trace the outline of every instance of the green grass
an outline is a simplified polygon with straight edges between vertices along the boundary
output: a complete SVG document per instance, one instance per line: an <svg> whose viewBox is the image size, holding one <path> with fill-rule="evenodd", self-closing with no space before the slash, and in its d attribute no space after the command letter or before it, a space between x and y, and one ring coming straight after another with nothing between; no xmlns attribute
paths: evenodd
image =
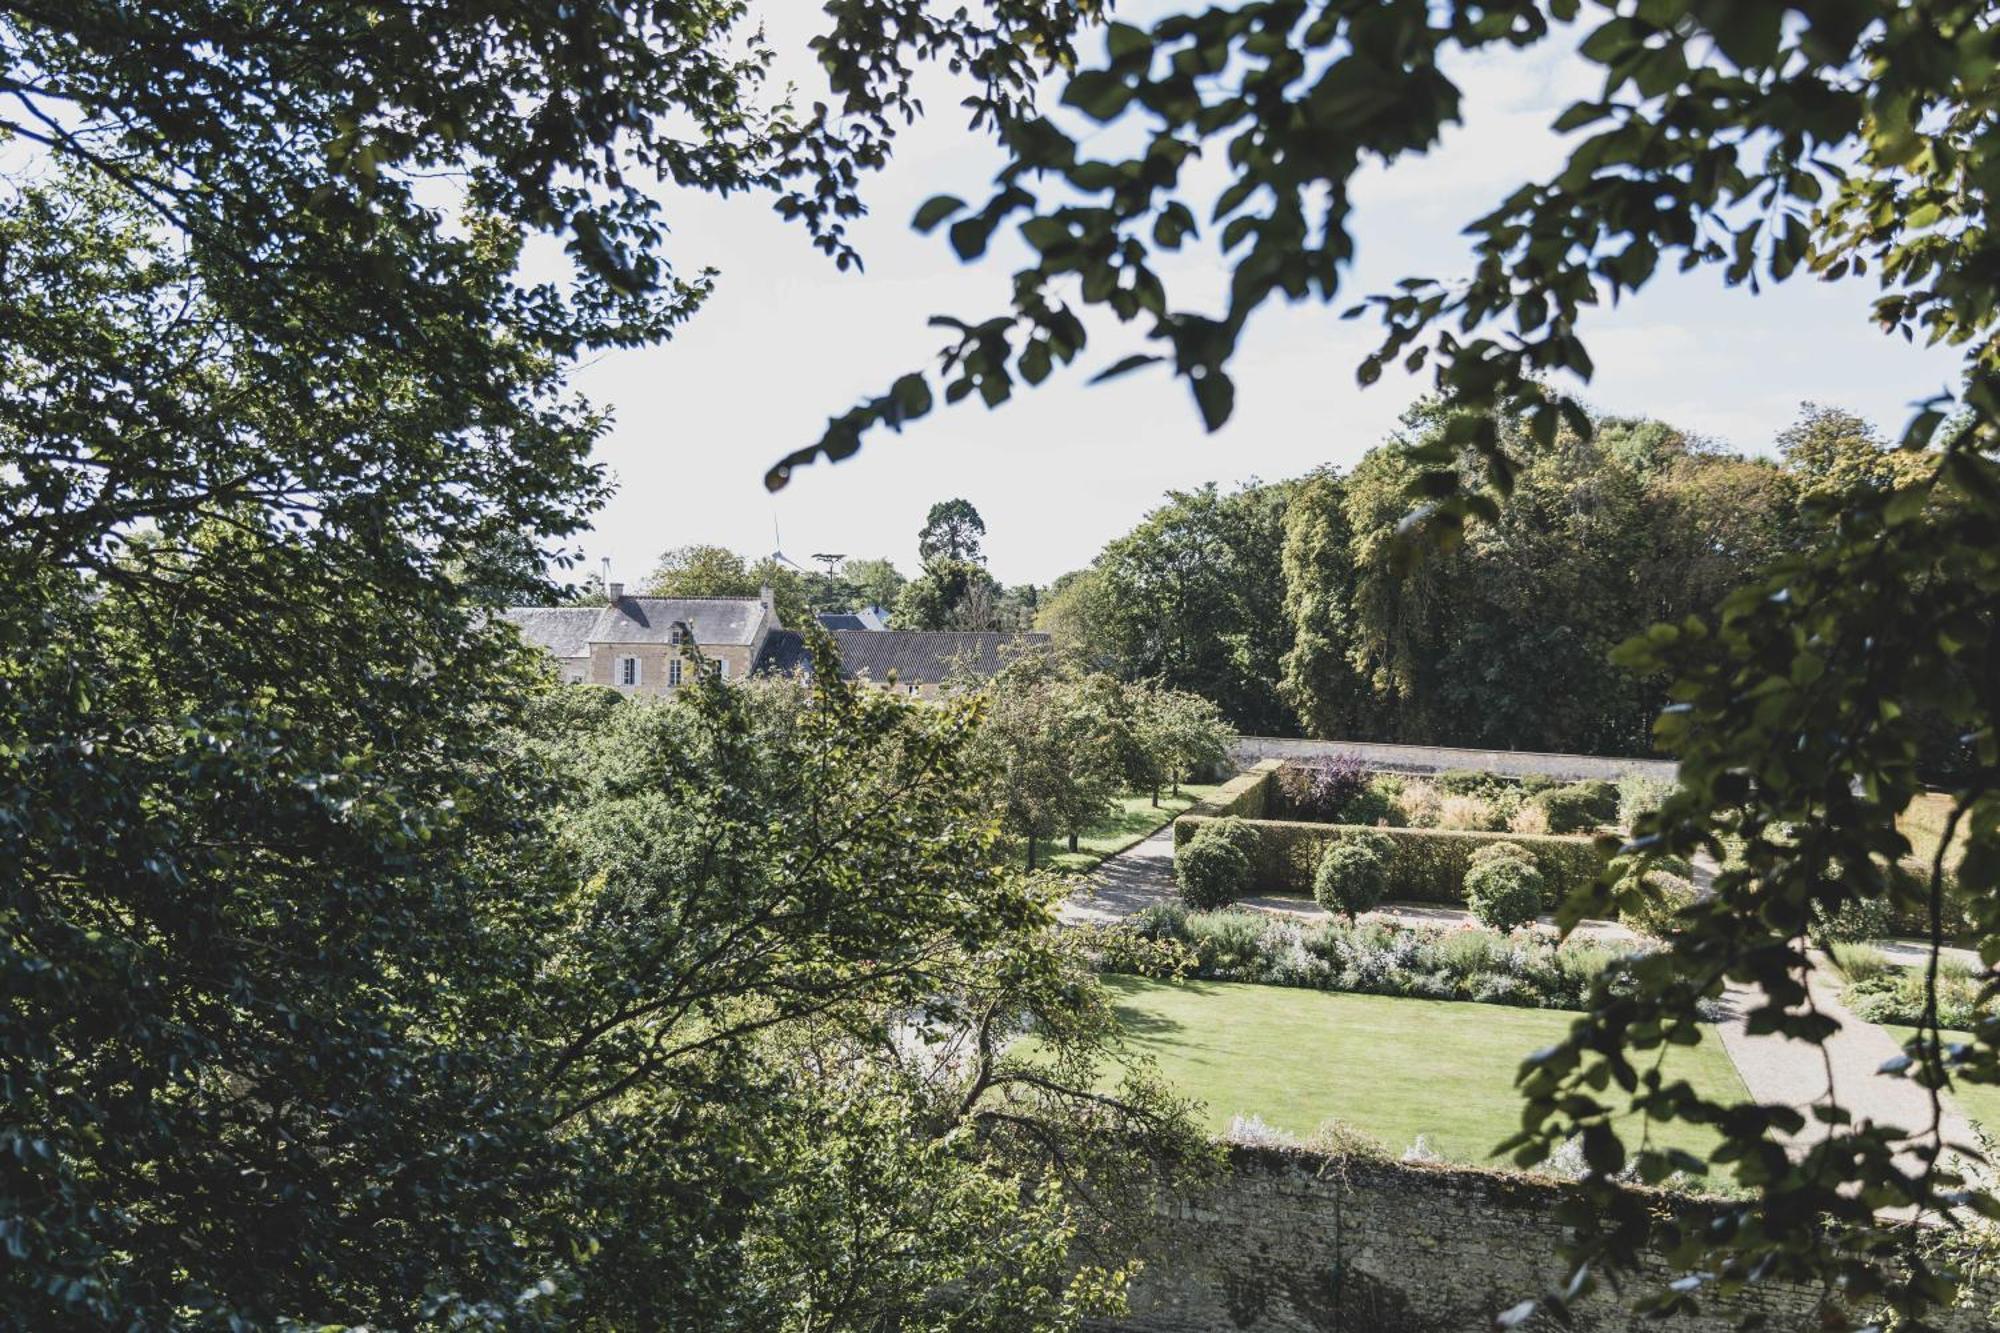
<svg viewBox="0 0 2000 1333"><path fill-rule="evenodd" d="M1178 798L1163 788L1158 807L1153 806L1150 792L1119 796L1110 815L1089 828L1080 838L1078 852L1069 853L1066 838L1045 839L1040 847L1040 862L1050 869L1067 873L1082 873L1094 868L1107 857L1131 847L1217 789L1220 784L1183 784ZM1025 848L1016 858L1025 865Z"/></svg>
<svg viewBox="0 0 2000 1333"><path fill-rule="evenodd" d="M2000 1139L2000 1085L1967 1083L1955 1081L1949 1091L1966 1115L1990 1135ZM1916 1028L1907 1026L1883 1024L1883 1028L1899 1043L1907 1043L1916 1033ZM1971 1043L1974 1039L1971 1033L1946 1030L1940 1035L1946 1044L1957 1042Z"/></svg>
<svg viewBox="0 0 2000 1333"><path fill-rule="evenodd" d="M1404 999L1219 982L1167 982L1124 976L1104 976L1131 1046L1155 1059L1162 1076L1206 1105L1210 1126L1219 1132L1240 1112L1305 1137L1328 1119L1338 1120L1400 1152L1423 1133L1438 1154L1458 1162L1489 1162L1492 1148L1519 1127L1521 1102L1512 1082L1522 1057L1563 1037L1574 1015L1484 1004ZM1696 1047L1675 1049L1668 1069L1706 1095L1729 1101L1747 1099L1747 1092L1719 1042L1711 1037ZM1711 1142L1698 1128L1676 1124L1655 1128L1655 1142L1703 1153Z"/></svg>

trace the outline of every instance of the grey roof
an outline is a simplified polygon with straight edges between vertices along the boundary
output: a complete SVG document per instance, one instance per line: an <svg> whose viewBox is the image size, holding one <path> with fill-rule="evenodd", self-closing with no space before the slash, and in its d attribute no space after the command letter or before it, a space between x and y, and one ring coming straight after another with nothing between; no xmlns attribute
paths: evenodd
<svg viewBox="0 0 2000 1333"><path fill-rule="evenodd" d="M1025 632L834 630L829 634L839 654L843 676L866 676L879 684L892 674L902 684L931 684L947 680L962 663L980 678L996 673L1013 652L1049 646L1048 634ZM794 631L776 631L769 636L756 668L785 674L807 663L803 637Z"/></svg>
<svg viewBox="0 0 2000 1333"><path fill-rule="evenodd" d="M591 633L591 642L626 643L668 643L671 624L681 622L692 625L696 643L747 646L753 642L762 610L762 601L754 597L678 598L624 597L614 606L605 607Z"/></svg>
<svg viewBox="0 0 2000 1333"><path fill-rule="evenodd" d="M526 642L539 646L557 658L588 657L590 632L603 608L591 607L533 607L529 608L510 608L502 613L504 619L514 624Z"/></svg>
<svg viewBox="0 0 2000 1333"><path fill-rule="evenodd" d="M576 608L513 608L504 613L529 642L536 643L557 657L587 656L592 643L633 644L668 644L673 623L690 624L698 644L748 646L754 641L763 607L758 597L663 598L627 596L612 605Z"/></svg>
<svg viewBox="0 0 2000 1333"><path fill-rule="evenodd" d="M884 618L875 607L858 611L817 613L816 618L823 627L832 630L857 630L880 631L888 628Z"/></svg>

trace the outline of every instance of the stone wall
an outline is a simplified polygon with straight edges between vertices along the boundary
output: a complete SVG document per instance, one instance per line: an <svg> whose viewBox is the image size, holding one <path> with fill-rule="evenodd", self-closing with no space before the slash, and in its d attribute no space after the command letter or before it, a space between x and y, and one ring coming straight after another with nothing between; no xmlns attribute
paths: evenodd
<svg viewBox="0 0 2000 1333"><path fill-rule="evenodd" d="M1672 782L1677 765L1665 760L1358 742L1239 736L1231 744L1231 757L1241 768L1266 759L1298 761L1340 753L1356 755L1371 768L1416 773L1432 773L1455 769L1475 769L1518 777L1537 773L1564 779L1602 778L1611 781L1629 773Z"/></svg>
<svg viewBox="0 0 2000 1333"><path fill-rule="evenodd" d="M1106 1333L1208 1333L1223 1329L1261 1333L1487 1333L1499 1313L1547 1289L1560 1274L1555 1252L1563 1237L1553 1211L1562 1187L1552 1181L1516 1174L1355 1158L1332 1158L1293 1149L1236 1147L1219 1184L1171 1208L1132 1292L1131 1317L1102 1325ZM1612 1293L1589 1296L1576 1309L1575 1333L1726 1333L1744 1314L1762 1313L1771 1333L1817 1330L1818 1295L1797 1287L1759 1286L1739 1298L1704 1300L1701 1316L1642 1322L1628 1316ZM1968 1312L1948 1325L1966 1333L1995 1325ZM1522 1328L1551 1330L1553 1322L1537 1316ZM1659 1281L1668 1276L1663 1266L1647 1276Z"/></svg>

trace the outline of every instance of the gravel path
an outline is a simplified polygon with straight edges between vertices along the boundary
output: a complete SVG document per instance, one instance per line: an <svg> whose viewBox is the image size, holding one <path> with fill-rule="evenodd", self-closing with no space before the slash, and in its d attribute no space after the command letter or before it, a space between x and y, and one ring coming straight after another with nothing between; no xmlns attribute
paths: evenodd
<svg viewBox="0 0 2000 1333"><path fill-rule="evenodd" d="M1717 1033L1755 1102L1793 1106L1807 1115L1807 1125L1792 1143L1801 1152L1829 1128L1812 1117L1809 1109L1832 1094L1856 1119L1918 1130L1930 1125L1929 1094L1909 1080L1881 1073L1881 1067L1901 1054L1900 1044L1883 1028L1855 1017L1842 1003L1828 966L1816 966L1810 985L1815 1005L1841 1024L1838 1032L1823 1047L1774 1035L1751 1035L1746 1017L1765 1002L1762 990L1732 983L1725 995ZM1173 829L1170 823L1128 850L1106 860L1062 907L1059 918L1067 924L1113 922L1173 896ZM1469 924L1470 913L1443 906L1391 903L1364 916L1412 926ZM1307 920L1330 914L1311 900L1287 897L1243 899L1238 906ZM1947 1095L1941 1131L1947 1144L1974 1147L1980 1142L1971 1123ZM1577 936L1607 942L1630 942L1637 936L1617 923L1592 921L1579 926ZM1891 942L1878 946L1898 961L1919 956L1921 945ZM1714 867L1697 864L1696 877L1706 883Z"/></svg>

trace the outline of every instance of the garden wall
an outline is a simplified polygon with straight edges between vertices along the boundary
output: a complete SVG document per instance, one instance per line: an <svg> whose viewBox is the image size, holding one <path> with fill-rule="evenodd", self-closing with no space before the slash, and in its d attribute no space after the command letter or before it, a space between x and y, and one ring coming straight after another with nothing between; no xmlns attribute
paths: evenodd
<svg viewBox="0 0 2000 1333"><path fill-rule="evenodd" d="M1592 838L1432 829L1384 828L1394 847L1388 873L1393 900L1460 905L1464 900L1462 885L1472 854L1483 845L1505 840L1529 850L1542 872L1549 903L1558 902L1573 889L1595 878L1605 861ZM1352 826L1255 818L1248 820L1257 840L1252 862L1253 885L1258 892L1312 896L1314 874L1325 847ZM1186 843L1211 816L1190 812L1174 825L1176 847Z"/></svg>
<svg viewBox="0 0 2000 1333"><path fill-rule="evenodd" d="M1273 759L1298 763L1340 754L1354 755L1369 769L1405 773L1435 773L1458 769L1476 769L1514 777L1542 774L1566 780L1595 778L1614 781L1627 773L1673 782L1678 767L1671 760L1596 756L1359 742L1239 736L1231 743L1231 756L1239 765Z"/></svg>
<svg viewBox="0 0 2000 1333"><path fill-rule="evenodd" d="M1271 812L1273 791L1283 760L1271 759L1257 763L1220 787L1207 798L1192 805L1183 817L1219 817L1232 815L1248 819L1261 819Z"/></svg>
<svg viewBox="0 0 2000 1333"><path fill-rule="evenodd" d="M1210 1333L1219 1329L1255 1333L1488 1333L1496 1314L1548 1288L1560 1273L1555 1254L1565 1232L1553 1213L1563 1188L1554 1182L1507 1173L1356 1158L1331 1158L1294 1149L1237 1147L1217 1185L1166 1210L1143 1269L1133 1284L1130 1317L1098 1326L1121 1333ZM1588 1296L1575 1309L1577 1333L1726 1333L1744 1314L1765 1313L1774 1332L1816 1328L1817 1292L1772 1284L1735 1298L1703 1299L1704 1314L1642 1323L1627 1316L1611 1293ZM2000 1291L1982 1291L1980 1312L1956 1312L1944 1322L1955 1333L1995 1327L1990 1310ZM1553 1322L1538 1317L1522 1328L1553 1329ZM1644 1276L1657 1281L1668 1273L1661 1263Z"/></svg>

